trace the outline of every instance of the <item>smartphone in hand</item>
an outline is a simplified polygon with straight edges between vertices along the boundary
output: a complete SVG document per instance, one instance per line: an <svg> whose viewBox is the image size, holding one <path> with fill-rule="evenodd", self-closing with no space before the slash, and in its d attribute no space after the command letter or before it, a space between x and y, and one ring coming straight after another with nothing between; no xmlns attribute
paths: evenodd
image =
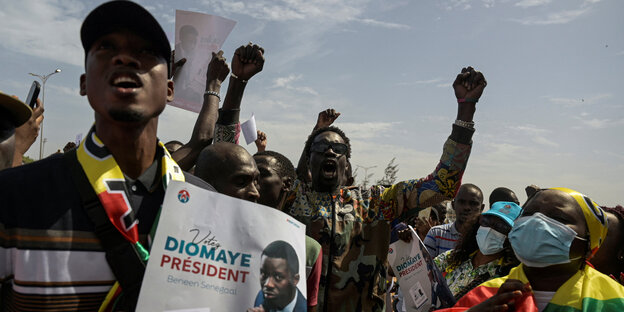
<svg viewBox="0 0 624 312"><path fill-rule="evenodd" d="M31 109L35 109L36 101L40 92L41 86L39 82L37 81L33 81L33 82L28 95L25 103L30 106Z"/></svg>

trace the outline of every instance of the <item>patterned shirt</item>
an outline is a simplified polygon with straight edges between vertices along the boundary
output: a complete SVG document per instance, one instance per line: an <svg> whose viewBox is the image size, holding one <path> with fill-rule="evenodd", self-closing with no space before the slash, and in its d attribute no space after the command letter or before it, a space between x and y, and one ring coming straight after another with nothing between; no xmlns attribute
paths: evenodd
<svg viewBox="0 0 624 312"><path fill-rule="evenodd" d="M284 210L305 224L307 234L318 241L323 249L323 270L319 292L319 312L326 306L332 311L383 311L385 305L384 298L386 290L387 254L390 236L389 222L400 216L404 211L429 207L447 199L453 198L459 186L470 152L471 147L469 143L472 131L454 126L454 131L444 145L442 157L432 174L424 178L400 182L390 187L374 186L369 189L354 187L343 187L337 195L314 191L311 185L296 181Z"/></svg>
<svg viewBox="0 0 624 312"><path fill-rule="evenodd" d="M452 250L443 253L434 258L434 262L440 270L445 278L450 290L457 300L458 299L473 288L484 282L483 278L489 279L498 277L497 273L502 264L502 258L490 262L474 268L472 264L472 259L474 254L467 260L455 268L449 267L449 258ZM478 283L474 284L474 280L480 280Z"/></svg>
<svg viewBox="0 0 624 312"><path fill-rule="evenodd" d="M433 258L452 249L454 249L457 242L460 237L460 234L457 230L455 226L455 222L451 223L435 226L430 229L425 238L423 243L427 248L432 258Z"/></svg>

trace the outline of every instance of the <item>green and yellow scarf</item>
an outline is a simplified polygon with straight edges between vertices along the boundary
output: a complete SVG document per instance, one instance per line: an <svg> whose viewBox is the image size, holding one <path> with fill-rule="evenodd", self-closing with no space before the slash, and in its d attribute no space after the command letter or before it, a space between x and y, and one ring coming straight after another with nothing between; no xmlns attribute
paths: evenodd
<svg viewBox="0 0 624 312"><path fill-rule="evenodd" d="M125 178L113 156L96 134L94 125L76 151L78 161L103 207L110 221L123 236L134 245L138 255L146 262L149 257L149 251L139 242L138 221L128 199L128 195L125 188ZM184 174L168 152L162 142L158 141L158 145L162 150L161 168L162 182L165 190L170 180L184 181ZM109 304L118 296L121 290L117 281L108 294L99 311L106 311L113 307ZM158 221L156 221L149 235L153 235Z"/></svg>

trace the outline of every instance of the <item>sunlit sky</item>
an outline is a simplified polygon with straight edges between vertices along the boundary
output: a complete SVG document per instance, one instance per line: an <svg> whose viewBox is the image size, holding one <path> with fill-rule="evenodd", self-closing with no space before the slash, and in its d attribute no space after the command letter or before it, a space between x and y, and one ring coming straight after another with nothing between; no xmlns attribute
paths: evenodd
<svg viewBox="0 0 624 312"><path fill-rule="evenodd" d="M495 187L504 186L511 188L524 200L524 187L532 183L543 187L566 186L585 193L601 205L624 204L624 138L624 104L620 98L624 76L624 1L614 0L392 0L265 0L245 1L223 0L140 1L159 21L173 43L175 9L213 14L236 20L237 24L222 48L229 60L237 47L251 41L265 47L266 59L264 70L249 82L241 110L242 122L255 113L257 127L268 134L268 149L284 153L296 164L305 140L314 125L318 112L331 107L343 113L336 123L352 140L354 166L370 167L375 180L382 177L383 168L394 156L399 166L399 179L424 177L431 172L439 159L443 142L450 132L457 108L451 84L461 67L471 65L485 73L488 85L477 107L473 150L463 181L479 185L487 196ZM100 1L48 0L0 0L0 91L25 98L33 79L28 73L48 74L58 68L63 71L51 77L46 85L44 135L47 139L44 155L51 154L81 133L86 133L93 122L93 114L86 99L78 94L79 77L84 71L84 55L79 37L81 21ZM160 118L159 137L164 141L175 139L187 142L197 115L169 106ZM36 159L40 153L38 140L26 154ZM253 144L245 147L253 154L256 150ZM360 181L365 174L360 168L357 176Z"/></svg>

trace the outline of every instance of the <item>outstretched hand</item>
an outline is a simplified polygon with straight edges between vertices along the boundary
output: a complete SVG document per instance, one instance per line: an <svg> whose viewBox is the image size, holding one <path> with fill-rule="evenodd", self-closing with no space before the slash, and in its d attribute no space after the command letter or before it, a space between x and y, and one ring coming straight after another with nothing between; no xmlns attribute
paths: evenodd
<svg viewBox="0 0 624 312"><path fill-rule="evenodd" d="M212 58L209 64L207 72L207 77L206 75L207 82L215 81L222 82L226 78L230 71L228 64L226 63L226 59L223 55L224 53L221 49L218 53L212 52Z"/></svg>
<svg viewBox="0 0 624 312"><path fill-rule="evenodd" d="M497 294L480 304L469 309L468 312L503 312L508 310L515 305L515 301L521 298L524 293L529 293L532 291L529 284L523 284L520 280L508 279L499 289Z"/></svg>
<svg viewBox="0 0 624 312"><path fill-rule="evenodd" d="M325 110L320 112L318 116L317 121L315 128L316 129L327 127L333 124L333 122L342 114L334 109L327 109Z"/></svg>
<svg viewBox="0 0 624 312"><path fill-rule="evenodd" d="M249 43L245 46L240 46L235 52L232 61L232 74L242 80L247 81L262 70L265 62L264 55L264 49L256 44Z"/></svg>
<svg viewBox="0 0 624 312"><path fill-rule="evenodd" d="M484 77L482 73L469 66L469 67L462 69L460 74L458 74L453 84L454 91L457 99L471 99L478 100L481 96L485 87L487 86L487 82Z"/></svg>

